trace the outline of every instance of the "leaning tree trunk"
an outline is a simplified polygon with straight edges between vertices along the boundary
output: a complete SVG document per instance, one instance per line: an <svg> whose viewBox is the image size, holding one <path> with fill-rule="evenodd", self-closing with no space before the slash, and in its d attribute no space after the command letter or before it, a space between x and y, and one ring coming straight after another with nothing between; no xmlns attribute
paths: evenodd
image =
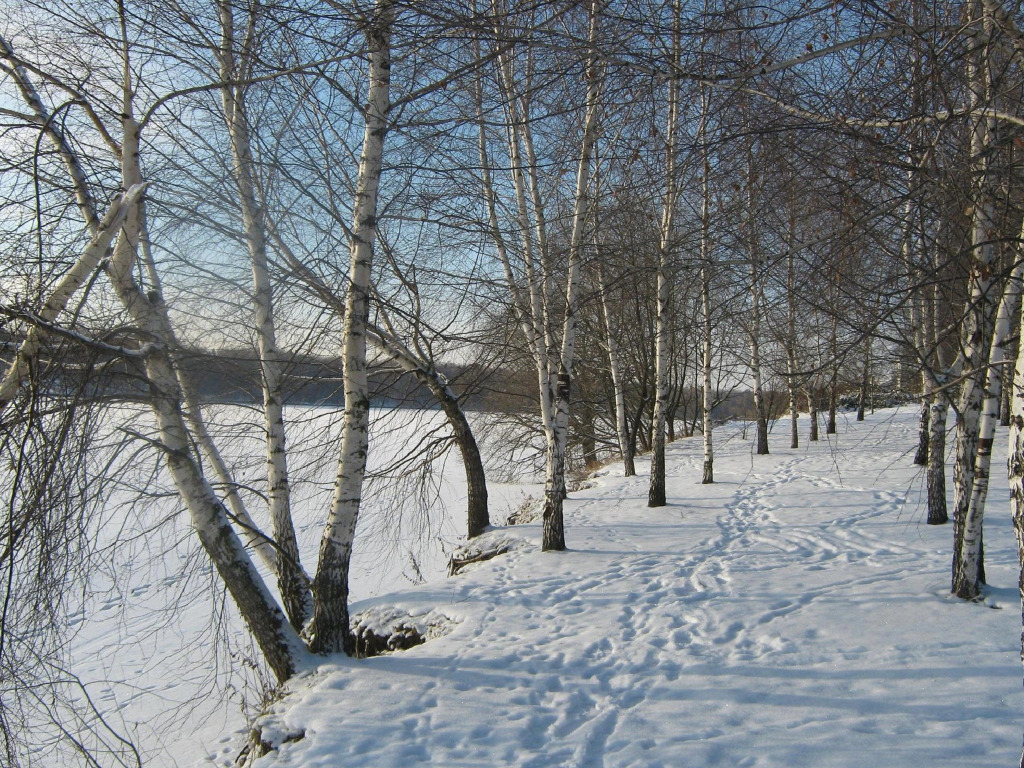
<svg viewBox="0 0 1024 768"><path fill-rule="evenodd" d="M445 378L428 358L417 354L393 332L388 324L388 330L367 322L367 336L382 352L417 379L435 398L445 414L462 458L467 481L467 539L482 534L490 524L485 470L480 452L467 416ZM336 311L338 317L344 318L346 306L320 278L317 274L299 259L272 224L269 231L275 245L287 263L314 294Z"/></svg>
<svg viewBox="0 0 1024 768"><path fill-rule="evenodd" d="M36 359L45 334L45 326L54 323L67 306L72 296L86 283L108 253L114 240L131 210L137 205L145 190L145 185L139 184L130 188L124 196L115 196L102 220L98 222L95 232L80 256L59 282L37 314L29 319L32 323L0 382L0 416L6 406L16 397L19 390L27 379Z"/></svg>
<svg viewBox="0 0 1024 768"><path fill-rule="evenodd" d="M267 588L232 527L226 509L204 477L196 459L181 407L183 399L169 351L173 344L173 335L166 307L160 294L147 295L135 282L133 275L141 225L141 212L136 210L125 223L122 236L107 267L116 295L141 333L158 342L145 348L144 361L152 406L170 474L190 514L193 527L277 679L282 682L295 673L305 648ZM141 183L139 160L139 130L131 112L131 89L127 86L122 121L125 129L122 156L122 173L127 186Z"/></svg>
<svg viewBox="0 0 1024 768"><path fill-rule="evenodd" d="M374 16L366 31L369 53L369 91L366 104L364 138L356 189L348 288L342 337L345 406L340 455L331 506L320 546L317 572L313 582L314 608L312 650L319 653L355 652L349 621L349 569L366 466L368 442L369 402L366 359L366 347L371 267L377 231L378 192L383 162L383 150L390 104L390 42L394 13L393 0L378 0Z"/></svg>
<svg viewBox="0 0 1024 768"><path fill-rule="evenodd" d="M121 236L112 256L105 265L116 295L140 334L154 342L145 344L138 353L143 360L150 389L150 399L171 476L188 511L199 539L238 607L239 611L280 683L294 673L304 652L303 644L278 607L230 523L230 516L201 472L181 409L182 396L170 352L176 345L166 306L158 291L145 292L134 280L134 273L143 220L140 201L126 214ZM84 221L95 238L101 225L86 180L86 175L79 157L50 116L37 91L8 44L0 38L0 54L13 64L13 73L22 95L50 138L67 168ZM131 81L131 71L126 49L123 53L123 100L121 111L123 138L119 151L123 185L132 196L143 188L139 151L139 126L133 115L134 92Z"/></svg>
<svg viewBox="0 0 1024 768"><path fill-rule="evenodd" d="M418 358L408 347L379 329L373 328L370 336L380 348L406 370L412 373L433 395L443 410L451 428L462 459L467 483L467 538L473 538L482 534L490 525L486 479L483 461L469 421L457 398L442 375L434 368Z"/></svg>

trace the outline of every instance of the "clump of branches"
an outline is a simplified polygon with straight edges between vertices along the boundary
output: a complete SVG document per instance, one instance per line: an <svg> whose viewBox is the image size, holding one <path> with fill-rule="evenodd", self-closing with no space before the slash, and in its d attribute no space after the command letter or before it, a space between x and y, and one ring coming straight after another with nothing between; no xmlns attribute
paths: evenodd
<svg viewBox="0 0 1024 768"><path fill-rule="evenodd" d="M142 765L136 748L103 719L80 680L64 664L76 617L82 613L99 506L102 502L102 485L90 466L90 445L99 433L102 405L90 396L96 383L89 373L95 370L95 359L82 367L76 364L55 375L57 367L38 360L29 386L6 408L0 434L0 484L3 493L0 514L0 763L13 767L52 763L56 756L73 754L80 765L119 766Z"/></svg>

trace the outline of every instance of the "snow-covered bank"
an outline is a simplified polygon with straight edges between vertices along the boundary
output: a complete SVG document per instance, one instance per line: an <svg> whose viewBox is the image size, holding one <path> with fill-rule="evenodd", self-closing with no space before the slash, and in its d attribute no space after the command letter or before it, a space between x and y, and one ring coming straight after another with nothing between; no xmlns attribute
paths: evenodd
<svg viewBox="0 0 1024 768"><path fill-rule="evenodd" d="M647 509L647 473L626 480L612 467L566 504L568 553L520 550L472 567L462 575L366 601L355 610L378 603L439 611L454 621L450 633L411 650L366 660L334 659L321 665L318 676L297 680L263 723L266 738L286 742L257 764L268 766L555 766L814 766L1008 766L1018 761L1024 708L1019 657L1020 617L1005 483L993 483L986 537L990 593L986 604L964 604L947 596L951 527L926 527L920 476L911 461L917 413L881 411L862 424L843 423L835 440L788 450L786 430L776 429L770 457L751 456L750 444L735 438L719 446L714 486L701 486L699 440L681 440L668 448L668 508ZM538 540L540 527L527 524L512 532ZM214 757L228 765L235 743Z"/></svg>
<svg viewBox="0 0 1024 768"><path fill-rule="evenodd" d="M259 706L261 686L257 653L190 526L157 455L145 452L129 459L118 479L123 486L107 509L99 538L108 548L96 559L81 609L67 618L71 668L81 679L105 722L136 744L146 768L184 768L219 750L237 751L236 732L244 730L251 705ZM376 410L371 446L371 470L401 478L377 482L365 495L353 561L351 586L353 599L361 600L425 579L443 579L450 552L465 538L466 485L461 460L450 452L421 477L411 467L390 465L425 434L446 424L440 411ZM337 458L337 412L330 409L294 407L287 410L289 437L293 444L292 491L298 537L307 568L314 565ZM211 419L223 432L235 425L227 448L243 485L262 475L262 438L249 413L237 407L211 407ZM492 519L504 520L538 485L489 483ZM49 754L39 754L40 764L59 768L76 764L73 756L55 765ZM140 496L135 489L147 482L152 493ZM254 510L263 508L253 493L249 498ZM260 465L247 468L244 457Z"/></svg>

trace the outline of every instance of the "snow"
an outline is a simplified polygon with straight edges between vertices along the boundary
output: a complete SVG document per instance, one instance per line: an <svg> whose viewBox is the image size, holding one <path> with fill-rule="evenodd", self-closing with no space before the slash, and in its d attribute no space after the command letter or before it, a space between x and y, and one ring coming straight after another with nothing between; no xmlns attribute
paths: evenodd
<svg viewBox="0 0 1024 768"><path fill-rule="evenodd" d="M255 762L261 768L339 766L635 766L671 768L733 766L1008 766L1019 761L1024 703L1019 655L1021 635L1015 552L1005 483L993 480L985 542L990 589L983 604L966 604L948 596L951 526L925 526L923 473L911 464L918 414L911 409L880 411L861 423L840 419L840 435L790 451L784 422L772 433L771 456L754 456L733 425L718 430L714 485L701 485L701 439L682 439L667 447L668 507L647 509L647 467L629 479L612 465L566 502L568 552L541 553L539 521L490 533L533 542L459 573L364 599L353 607L374 623L410 621L429 630L430 639L414 648L368 659L331 658L289 685L258 724L276 749ZM228 766L242 747L237 719L222 725L221 737L177 741L177 763ZM151 682L144 663L136 685L172 696L167 680ZM1005 447L1000 437L994 467L1005 466Z"/></svg>
<svg viewBox="0 0 1024 768"><path fill-rule="evenodd" d="M947 596L950 529L924 526L920 474L910 463L917 414L887 412L847 425L838 439L791 451L773 441L771 457L751 457L748 444L735 438L719 448L715 486L700 486L700 442L683 440L669 447L669 507L646 509L647 476L624 478L612 468L566 503L569 552L557 554L517 550L453 578L378 598L374 603L442 612L455 622L449 635L388 657L324 662L315 676L294 682L264 722L281 732L305 734L259 761L259 766L402 766L417 762L448 766L858 766L1011 765L1019 755L1022 704L1014 546L1003 487L992 496L986 543L992 589L984 605L963 604ZM527 525L515 532L538 541L539 525Z"/></svg>
<svg viewBox="0 0 1024 768"><path fill-rule="evenodd" d="M125 488L108 507L102 538L108 547L97 561L81 608L68 617L71 668L86 684L89 695L106 722L138 745L145 765L185 768L197 763L209 765L208 756L235 757L241 748L239 736L259 705L263 684L255 650L178 504L165 470L153 467L160 458L148 453L132 458L116 474ZM396 468L401 482L384 481L365 495L352 565L351 596L359 601L425 578L443 579L450 554L464 541L466 481L457 453L440 458L433 474L421 479L409 465ZM326 408L291 407L285 410L292 450L292 487L297 533L307 569L313 567L336 466L338 411ZM377 409L371 439L371 469L383 470L419 440L411 438L445 424L441 412ZM240 483L255 482L263 468L263 440L251 412L233 406L211 407L210 419L219 431L236 435L227 445L229 457L251 457L252 468L238 461ZM489 483L492 520L503 520L541 487L536 482ZM133 489L149 481L152 472L166 495L151 494L138 499ZM120 416L143 431L149 419L127 411ZM40 752L41 765L79 765L74 757L55 764L52 754ZM407 499L421 494L433 504L429 513Z"/></svg>

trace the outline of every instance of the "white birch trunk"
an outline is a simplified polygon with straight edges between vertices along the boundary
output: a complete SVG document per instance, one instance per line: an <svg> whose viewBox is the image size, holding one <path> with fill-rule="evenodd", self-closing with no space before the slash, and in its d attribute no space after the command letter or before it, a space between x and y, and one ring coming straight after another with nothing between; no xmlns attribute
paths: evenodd
<svg viewBox="0 0 1024 768"><path fill-rule="evenodd" d="M964 520L958 561L960 570L953 574L953 592L962 599L973 600L980 596L983 582L982 565L982 538L984 511L989 483L992 448L1002 394L1001 387L1004 362L1008 359L1007 348L1020 292L1020 282L1024 274L1024 261L1017 261L1003 292L996 318L987 373L987 383L980 420L971 498Z"/></svg>
<svg viewBox="0 0 1024 768"><path fill-rule="evenodd" d="M624 467L624 476L629 477L636 475L632 445L629 438L626 411L625 397L619 358L619 352L611 309L609 303L603 269L599 261L596 267L604 322L606 346L609 359L609 366L615 404L615 419L617 440Z"/></svg>
<svg viewBox="0 0 1024 768"><path fill-rule="evenodd" d="M957 574L962 572L961 559L966 518L973 489L975 460L977 454L981 414L985 393L985 379L996 305L992 275L996 255L994 245L995 230L993 193L987 154L991 143L991 126L987 117L977 115L975 121L971 144L972 162L976 178L973 194L972 261L967 322L965 323L964 362L965 377L959 400L954 471L954 495L953 518L954 525L953 592L958 590ZM977 111L988 99L987 45L968 57L968 79L971 90L971 111ZM983 24L989 29L987 13Z"/></svg>
<svg viewBox="0 0 1024 768"><path fill-rule="evenodd" d="M226 509L205 478L192 452L192 446L181 407L183 397L169 352L174 343L174 335L166 307L160 294L147 295L134 283L133 270L142 230L142 213L140 205L127 219L108 268L115 291L136 325L143 333L160 341L146 358L146 368L152 394L151 399L171 475L190 512L194 528L279 681L287 679L297 670L305 649L298 635L274 600L231 525ZM142 183L139 126L133 115L133 93L127 55L125 55L124 82L122 165L123 183L127 186Z"/></svg>
<svg viewBox="0 0 1024 768"><path fill-rule="evenodd" d="M224 114L229 136L245 240L250 257L254 287L255 326L261 370L261 382L264 410L268 510L279 555L276 559L278 587L287 613L293 626L300 631L312 616L312 601L308 580L303 572L291 514L283 406L282 366L276 341L273 296L267 258L265 214L255 188L255 173L243 87L230 84L236 77L234 26L232 5L222 0L218 1L222 32L222 43L219 51L221 79L225 84L221 90Z"/></svg>
<svg viewBox="0 0 1024 768"><path fill-rule="evenodd" d="M838 317L833 313L830 324L830 339L831 377L829 387L829 410L826 425L826 434L836 434L837 430L837 397L839 362L838 323Z"/></svg>
<svg viewBox="0 0 1024 768"><path fill-rule="evenodd" d="M702 108L699 135L702 146L701 215L700 253L701 265L701 305L703 332L702 347L702 415L703 461L702 484L714 484L713 416L714 396L712 374L713 360L711 286L712 253L711 232L711 201L710 182L711 166L707 144L707 119L710 106L707 90L702 92Z"/></svg>
<svg viewBox="0 0 1024 768"><path fill-rule="evenodd" d="M546 445L546 486L557 487L559 483L555 461L557 421L556 406L557 375L554 357L553 324L548 309L546 274L541 253L541 269L538 268L534 247L534 232L544 234L543 225L531 225L526 162L522 156L522 144L527 143L527 157L532 156L531 136L525 132L526 115L521 114L516 89L517 80L510 52L499 57L500 76L507 118L507 137L511 172L515 195L518 227L522 238L523 272L526 281L530 324L526 331L533 351L538 379L539 402ZM499 249L499 255L505 259L506 280L514 286L514 277L507 260L508 254ZM564 495L564 478L561 491ZM493 206L493 196L488 203Z"/></svg>
<svg viewBox="0 0 1024 768"><path fill-rule="evenodd" d="M712 375L713 354L710 292L710 266L705 258L701 266L703 327L704 333L702 355L702 415L703 461L702 484L714 484L713 415L714 397Z"/></svg>
<svg viewBox="0 0 1024 768"><path fill-rule="evenodd" d="M368 24L367 37L369 48L369 90L365 112L365 130L355 197L349 280L342 340L345 404L340 458L328 520L321 540L317 572L314 581L314 612L312 649L319 653L355 652L349 622L349 569L367 459L369 416L369 399L366 365L367 327L372 260L377 232L378 188L383 165L383 150L390 104L390 36L395 13L392 0L378 0L374 17Z"/></svg>
<svg viewBox="0 0 1024 768"><path fill-rule="evenodd" d="M665 425L668 402L670 353L669 348L670 319L669 266L678 186L676 178L676 138L680 97L679 79L673 76L669 81L668 104L665 131L665 174L659 240L657 275L657 309L655 335L655 398L652 429L652 451L648 507L660 507L666 505L665 450ZM672 35L672 65L677 65L681 50L681 37L679 24L680 4L678 0L674 5L674 20Z"/></svg>
<svg viewBox="0 0 1024 768"><path fill-rule="evenodd" d="M1008 479L1013 527L1017 545L1018 561L1018 590L1021 603L1022 623L1024 623L1024 344L1019 344L1012 382L1012 403L1009 433L1008 458ZM1024 660L1024 632L1022 632L1020 649L1022 662ZM1019 332L1024 334L1024 314L1020 318ZM1024 754L1020 764L1024 768Z"/></svg>
<svg viewBox="0 0 1024 768"><path fill-rule="evenodd" d="M565 549L563 502L565 495L565 470L572 375L576 344L578 300L584 233L591 206L590 193L590 178L593 155L597 140L600 93L602 82L598 67L596 48L599 30L600 0L593 0L590 6L590 24L586 70L587 82L586 107L577 177L565 296L565 311L562 330L562 340L559 364L554 434L549 446L549 455L553 473L546 484L542 547L544 551L560 551Z"/></svg>
<svg viewBox="0 0 1024 768"><path fill-rule="evenodd" d="M0 35L0 58L7 62L24 100L29 107L38 125L42 127L63 161L71 177L76 201L84 221L91 234L95 234L100 222L95 202L89 188L85 171L75 151L68 142L58 122L51 120L49 112L25 68L20 64L12 48L6 39Z"/></svg>
<svg viewBox="0 0 1024 768"><path fill-rule="evenodd" d="M798 422L798 366L797 353L798 343L796 327L797 303L796 278L796 213L794 209L790 217L790 235L788 244L789 252L787 258L787 322L786 345L787 383L789 394L789 403L791 430L791 449L797 449L799 445ZM796 205L791 201L791 207Z"/></svg>
<svg viewBox="0 0 1024 768"><path fill-rule="evenodd" d="M123 239L119 240L108 269L116 293L140 331L160 342L151 346L145 362L151 393L151 402L171 476L189 511L194 529L279 681L285 680L296 671L305 651L302 642L277 605L231 526L227 511L203 476L192 453L192 446L181 409L182 395L168 350L173 337L165 307L160 296L148 297L134 282L132 271L134 245L138 242L140 215L128 216ZM138 163L138 127L131 115L130 103L124 112L125 144L123 172L127 182L137 183L141 176Z"/></svg>
<svg viewBox="0 0 1024 768"><path fill-rule="evenodd" d="M921 371L927 394L924 398L926 410L925 424L926 436L924 440L919 440L919 454L922 441L926 447L922 458L926 467L927 503L927 525L942 525L948 522L945 473L946 455L946 427L950 401L948 393L942 384L946 379L947 374L938 319L938 295L932 286L921 295L921 317L922 327L919 340L923 365Z"/></svg>
<svg viewBox="0 0 1024 768"><path fill-rule="evenodd" d="M632 443L629 439L629 433L626 413L624 385L621 369L616 327L609 298L608 289L603 266L603 248L600 226L600 215L595 207L593 238L594 242L596 262L595 266L603 325L605 346L609 360L609 369L613 393L616 437L623 465L624 477L632 477L636 474ZM598 144L595 142L595 200L600 201L603 193L599 172L601 165L598 153Z"/></svg>
<svg viewBox="0 0 1024 768"><path fill-rule="evenodd" d="M750 284L751 306L750 317L747 323L750 347L750 362L753 396L756 424L756 455L765 455L769 454L767 419L763 388L760 353L761 291L759 250L754 222L755 218L754 166L752 148L748 142L747 153L747 194L748 200L747 223L747 231L750 266Z"/></svg>
<svg viewBox="0 0 1024 768"><path fill-rule="evenodd" d="M203 456L212 467L218 481L221 485L225 503L231 514L231 520L240 530L240 534L246 547L255 551L266 566L273 574L278 572L278 551L272 539L260 529L250 515L237 489L237 485L227 464L209 431L202 416L201 408L190 382L184 380L183 372L179 367L178 372L179 386L183 392L184 416Z"/></svg>

